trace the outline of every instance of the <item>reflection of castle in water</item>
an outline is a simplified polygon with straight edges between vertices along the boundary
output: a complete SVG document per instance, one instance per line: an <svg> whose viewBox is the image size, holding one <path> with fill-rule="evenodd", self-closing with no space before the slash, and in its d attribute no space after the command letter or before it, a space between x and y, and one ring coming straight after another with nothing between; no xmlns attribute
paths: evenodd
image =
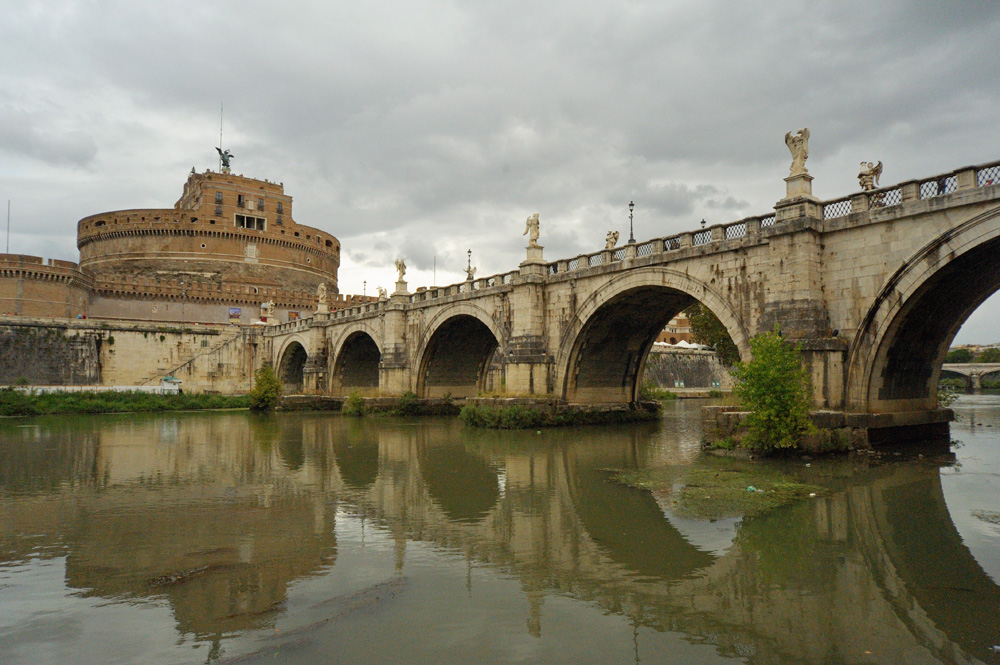
<svg viewBox="0 0 1000 665"><path fill-rule="evenodd" d="M289 582L333 564L336 554L333 516L337 506L379 524L395 537L397 567L405 568L406 542L419 539L515 574L529 602L528 631L544 631L543 597L554 590L596 603L639 624L714 641L722 654L804 662L898 662L902 644L916 660L961 662L981 657L996 640L1000 592L964 547L947 514L936 469L897 466L875 469L873 482L847 481L829 497L743 521L728 552L720 557L695 547L670 523L650 494L607 483L604 469L692 456L692 447L669 451L648 443L655 430L602 431L597 444L574 443L572 432L553 432L545 442L503 434L458 431L453 423L436 421L417 428L321 416L290 416L270 421L237 415L153 419L82 435L87 442L32 461L60 479L13 505L17 516L65 545L69 585L100 595L163 595L172 603L181 631L204 636L266 625L283 602ZM30 481L0 475L7 487ZM10 462L0 456L0 474L9 474ZM156 439L160 445L135 444L135 440ZM0 531L4 553L13 549Z"/></svg>

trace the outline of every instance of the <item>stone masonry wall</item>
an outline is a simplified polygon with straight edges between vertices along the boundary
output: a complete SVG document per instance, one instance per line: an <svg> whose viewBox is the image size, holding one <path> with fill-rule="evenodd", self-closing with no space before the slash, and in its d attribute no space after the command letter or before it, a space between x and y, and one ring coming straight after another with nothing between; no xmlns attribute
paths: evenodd
<svg viewBox="0 0 1000 665"><path fill-rule="evenodd" d="M642 381L651 380L661 387L668 389L676 387L695 388L713 388L713 381L719 382L717 387L725 389L731 388L732 380L728 370L721 364L714 352L698 350L680 350L658 351L654 350L648 356ZM682 386L677 386L675 382L682 382Z"/></svg>
<svg viewBox="0 0 1000 665"><path fill-rule="evenodd" d="M7 385L23 384L40 385L100 385L100 368L99 357L101 340L99 334L89 331L57 326L11 325L0 325L0 384Z"/></svg>
<svg viewBox="0 0 1000 665"><path fill-rule="evenodd" d="M171 375L182 380L181 389L191 392L241 393L249 389L256 347L254 331L250 328L223 326L174 327L148 324L96 322L88 320L66 321L13 317L0 323L0 384L26 383L30 385L157 385L162 377Z"/></svg>

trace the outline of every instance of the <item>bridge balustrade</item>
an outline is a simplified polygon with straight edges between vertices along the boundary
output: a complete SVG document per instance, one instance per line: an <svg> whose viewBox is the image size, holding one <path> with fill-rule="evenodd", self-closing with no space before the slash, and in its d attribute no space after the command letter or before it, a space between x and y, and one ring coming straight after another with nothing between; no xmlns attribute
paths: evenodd
<svg viewBox="0 0 1000 665"><path fill-rule="evenodd" d="M745 221L743 222L739 222L725 227L725 240L734 239L746 237L747 233L747 225Z"/></svg>
<svg viewBox="0 0 1000 665"><path fill-rule="evenodd" d="M1000 184L1000 165L995 165L991 166L977 168L977 183L978 187L985 187Z"/></svg>
<svg viewBox="0 0 1000 665"><path fill-rule="evenodd" d="M951 193L957 190L957 178L954 176L948 176L937 179L921 182L919 191L921 199L924 199Z"/></svg>
<svg viewBox="0 0 1000 665"><path fill-rule="evenodd" d="M823 213L824 219L831 219L847 215L853 212L852 196L848 196L823 203Z"/></svg>

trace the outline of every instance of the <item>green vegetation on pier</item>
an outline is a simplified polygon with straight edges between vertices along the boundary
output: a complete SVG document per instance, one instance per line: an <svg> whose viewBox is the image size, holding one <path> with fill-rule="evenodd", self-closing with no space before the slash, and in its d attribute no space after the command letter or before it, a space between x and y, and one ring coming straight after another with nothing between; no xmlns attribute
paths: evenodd
<svg viewBox="0 0 1000 665"><path fill-rule="evenodd" d="M656 420L660 418L658 410L573 410L552 412L525 405L498 406L469 404L462 407L459 417L466 426L494 429L527 429L543 427L607 424Z"/></svg>

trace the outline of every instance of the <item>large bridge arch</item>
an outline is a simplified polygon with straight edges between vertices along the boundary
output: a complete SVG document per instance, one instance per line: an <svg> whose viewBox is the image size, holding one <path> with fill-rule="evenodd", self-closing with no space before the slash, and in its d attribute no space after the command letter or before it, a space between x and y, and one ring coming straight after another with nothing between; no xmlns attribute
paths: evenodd
<svg viewBox="0 0 1000 665"><path fill-rule="evenodd" d="M673 315L697 301L712 311L727 329L742 356L748 357L750 336L742 319L725 298L708 285L681 272L663 267L649 267L631 271L613 278L592 293L578 309L575 317L561 339L556 359L556 385L566 401L590 403L636 401L638 394L638 381L655 338Z"/></svg>
<svg viewBox="0 0 1000 665"><path fill-rule="evenodd" d="M283 385L286 393L297 393L302 391L304 386L303 375L305 364L309 356L308 349L308 343L298 335L293 335L284 340L277 354L276 375Z"/></svg>
<svg viewBox="0 0 1000 665"><path fill-rule="evenodd" d="M416 351L414 365L417 369L415 380L416 394L422 397L442 397L448 394L454 397L464 397L475 396L483 387L487 368L494 353L498 348L502 351L507 345L506 335L487 311L470 303L458 303L441 311L428 322Z"/></svg>
<svg viewBox="0 0 1000 665"><path fill-rule="evenodd" d="M877 296L860 325L849 352L845 392L846 402L851 409L875 412L892 412L931 409L937 405L936 387L948 348L964 322L987 298L1000 289L1000 272L997 268L997 257L1000 253L1000 208L978 215L936 238L907 260L889 279Z"/></svg>
<svg viewBox="0 0 1000 665"><path fill-rule="evenodd" d="M376 393L380 387L379 375L382 351L374 335L366 326L358 325L347 329L339 338L335 346L331 345L332 367L330 380L331 384L330 389L333 394L356 390L362 393Z"/></svg>

